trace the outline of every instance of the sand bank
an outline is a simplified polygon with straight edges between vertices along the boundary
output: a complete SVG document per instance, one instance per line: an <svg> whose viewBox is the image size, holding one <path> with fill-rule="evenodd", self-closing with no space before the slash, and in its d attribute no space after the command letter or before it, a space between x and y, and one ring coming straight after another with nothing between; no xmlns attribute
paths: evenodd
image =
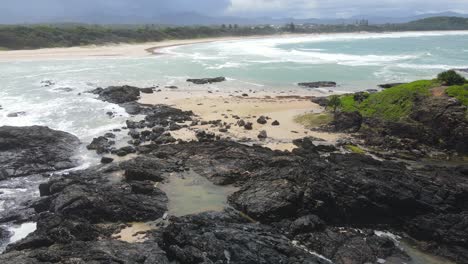
<svg viewBox="0 0 468 264"><path fill-rule="evenodd" d="M323 108L310 101L310 96L305 94L293 95L288 95L270 92L258 93L251 93L247 96L225 92L208 93L207 91L162 91L157 93L143 95L139 103L148 104L166 104L187 111L193 111L200 121L206 121L221 120L232 127L226 132L219 132L220 127L209 124L199 125L173 132L173 136L186 140L195 139L195 130L200 129L213 132L221 137L263 145L273 149L290 150L294 148L292 140L309 136L323 139L330 143L334 143L340 138L345 136L341 134L316 132L308 129L294 121L294 117L307 113L323 113ZM248 130L236 125L240 119L253 123L253 130ZM267 124L261 125L256 121L261 115L269 118ZM263 140L257 139L261 130L267 131L268 138ZM274 120L280 122L279 126L271 125Z"/></svg>

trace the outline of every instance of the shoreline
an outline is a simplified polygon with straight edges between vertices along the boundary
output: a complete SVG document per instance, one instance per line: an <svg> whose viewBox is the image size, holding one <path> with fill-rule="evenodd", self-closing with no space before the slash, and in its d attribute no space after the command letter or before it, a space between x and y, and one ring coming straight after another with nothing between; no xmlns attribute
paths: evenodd
<svg viewBox="0 0 468 264"><path fill-rule="evenodd" d="M0 62L8 62L54 60L89 59L110 58L147 57L164 54L160 50L167 48L187 45L208 43L222 41L246 40L276 38L297 38L309 36L338 35L391 34L409 34L414 33L431 34L448 34L464 32L468 34L467 30L449 30L445 31L411 31L365 32L352 32L330 33L301 33L295 34L291 33L285 34L242 36L214 37L210 38L171 40L165 40L157 42L133 43L121 43L68 47L46 48L27 50L0 50Z"/></svg>

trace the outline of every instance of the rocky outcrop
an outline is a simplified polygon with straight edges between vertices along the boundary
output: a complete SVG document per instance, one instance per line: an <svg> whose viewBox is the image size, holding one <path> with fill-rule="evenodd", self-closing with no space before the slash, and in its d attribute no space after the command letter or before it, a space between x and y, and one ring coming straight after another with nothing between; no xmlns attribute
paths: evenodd
<svg viewBox="0 0 468 264"><path fill-rule="evenodd" d="M459 153L468 153L468 127L467 108L460 103L457 99L445 97L422 97L417 99L410 114L406 120L394 121L387 121L375 118L365 118L363 122L366 129L361 130L361 136L367 145L374 146L388 150L429 152L425 149L431 148L455 151Z"/></svg>
<svg viewBox="0 0 468 264"><path fill-rule="evenodd" d="M330 127L332 131L337 132L343 132L354 133L360 130L363 120L363 119L362 115L358 112L338 112L334 114L334 120L330 123Z"/></svg>
<svg viewBox="0 0 468 264"><path fill-rule="evenodd" d="M207 84L215 83L219 82L223 82L227 80L226 79L225 77L214 77L216 78L211 78L193 79L187 79L187 82L189 82L200 85Z"/></svg>
<svg viewBox="0 0 468 264"><path fill-rule="evenodd" d="M248 264L267 263L326 263L323 259L316 255L311 254L296 246L286 237L277 232L273 228L266 226L252 223L238 215L223 213L213 213L215 212L171 219L172 223L164 230L163 237L163 247L170 258L175 260L179 263L184 264L219 263Z"/></svg>
<svg viewBox="0 0 468 264"><path fill-rule="evenodd" d="M102 263L117 264L121 263L136 264L169 264L170 262L166 257L165 252L160 249L156 243L141 243L131 244L114 240L109 241L76 241L65 244L59 244L52 247L40 247L36 249L9 252L0 256L0 262L4 264L25 264L42 263L46 264L55 263L74 263L78 264L93 263Z"/></svg>
<svg viewBox="0 0 468 264"><path fill-rule="evenodd" d="M124 86L113 86L105 88L98 88L89 92L94 93L92 94L97 94L99 99L104 101L117 104L121 104L135 101L139 99L140 93L140 88L135 87L126 85Z"/></svg>
<svg viewBox="0 0 468 264"><path fill-rule="evenodd" d="M38 126L26 127L13 127L5 126L0 128L0 180L12 177L26 176L41 173L62 170L74 167L76 163L71 159L77 147L80 143L78 138L66 132L58 131L45 127Z"/></svg>
<svg viewBox="0 0 468 264"><path fill-rule="evenodd" d="M160 218L166 210L167 196L158 189L153 186L151 193L144 195L132 192L131 187L127 182L117 183L111 182L111 177L93 169L83 171L70 173L69 175L53 177L45 186L42 186L43 199L38 203L40 207L36 207L36 212L47 211L58 214L68 218L83 218L93 223L105 222L106 221L114 222L123 221L127 222L132 221L141 221ZM128 181L139 181L144 179L133 177Z"/></svg>
<svg viewBox="0 0 468 264"><path fill-rule="evenodd" d="M429 130L430 137L422 137L418 138L423 142L433 145L439 144L441 147L455 150L461 153L468 153L468 126L467 107L461 104L461 102L454 98L436 97L424 97L418 98L414 105L410 118L421 124L427 129Z"/></svg>
<svg viewBox="0 0 468 264"><path fill-rule="evenodd" d="M337 83L336 82L326 81L320 81L318 82L308 82L298 83L299 86L310 88L319 88L336 87L337 85Z"/></svg>

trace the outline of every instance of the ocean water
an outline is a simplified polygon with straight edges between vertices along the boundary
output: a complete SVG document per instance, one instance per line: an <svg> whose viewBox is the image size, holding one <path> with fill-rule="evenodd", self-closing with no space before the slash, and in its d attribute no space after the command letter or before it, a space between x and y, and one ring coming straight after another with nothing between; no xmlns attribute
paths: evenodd
<svg viewBox="0 0 468 264"><path fill-rule="evenodd" d="M453 32L431 32L330 34L293 37L280 37L216 42L167 48L162 51L167 54L142 58L123 57L117 58L87 58L71 60L27 61L0 62L0 117L0 125L43 125L73 133L86 142L108 130L122 126L127 118L126 113L117 106L96 100L93 95L83 93L91 89L113 85L129 84L144 87L156 85L177 85L182 89L196 89L185 82L186 78L227 76L228 82L206 86L200 89L282 89L286 90L299 89L295 83L309 81L335 81L340 85L333 91L355 91L375 88L377 84L389 82L402 82L435 77L438 72L453 68L468 68L468 31ZM10 112L26 112L18 117L6 117ZM117 112L116 117L111 119L105 114L109 111ZM311 92L328 94L329 89L322 90L318 89ZM41 81L51 80L53 85L46 87ZM69 87L71 91L63 90Z"/></svg>
<svg viewBox="0 0 468 264"><path fill-rule="evenodd" d="M99 87L128 84L142 87L176 85L182 90L200 89L225 90L231 89L240 90L290 90L299 89L295 83L310 81L335 81L340 85L331 92L357 91L376 88L377 84L392 82L404 82L434 77L441 71L453 68L468 68L468 31L456 32L418 32L371 34L367 33L333 34L293 37L279 37L217 42L165 48L162 55L141 58L121 57L84 58L71 60L21 61L0 62L0 126L6 125L19 126L42 125L76 134L85 144L108 130L122 127L128 117L124 110L115 105L96 100L95 96L84 92ZM46 179L39 177L21 178L0 182L0 213L13 209L24 201L38 196L37 185ZM187 84L186 78L212 77L227 76L228 82L200 87ZM19 226L5 226L14 233L10 242L21 238L36 228L34 222ZM86 151L83 145L76 155L84 168L100 161L94 153ZM329 89L310 90L311 94L330 94ZM111 110L117 115L112 119L105 114ZM22 112L18 117L7 117L11 113ZM43 81L50 81L53 85L45 85Z"/></svg>

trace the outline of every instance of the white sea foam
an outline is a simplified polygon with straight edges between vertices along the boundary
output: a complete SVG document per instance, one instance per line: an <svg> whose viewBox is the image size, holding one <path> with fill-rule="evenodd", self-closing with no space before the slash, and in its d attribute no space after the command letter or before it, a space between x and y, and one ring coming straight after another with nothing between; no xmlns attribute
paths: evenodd
<svg viewBox="0 0 468 264"><path fill-rule="evenodd" d="M8 229L9 231L13 233L13 235L10 239L9 244L14 243L24 238L37 229L37 227L36 223L30 222L32 223L24 223L18 226L13 226Z"/></svg>
<svg viewBox="0 0 468 264"><path fill-rule="evenodd" d="M411 69L417 69L436 70L446 70L458 68L464 68L468 66L466 65L455 65L435 64L421 64L403 63L399 63L394 65L395 67Z"/></svg>
<svg viewBox="0 0 468 264"><path fill-rule="evenodd" d="M226 62L226 63L210 66L206 67L206 69L212 69L217 70L227 68L240 68L245 66L248 64L236 62Z"/></svg>

